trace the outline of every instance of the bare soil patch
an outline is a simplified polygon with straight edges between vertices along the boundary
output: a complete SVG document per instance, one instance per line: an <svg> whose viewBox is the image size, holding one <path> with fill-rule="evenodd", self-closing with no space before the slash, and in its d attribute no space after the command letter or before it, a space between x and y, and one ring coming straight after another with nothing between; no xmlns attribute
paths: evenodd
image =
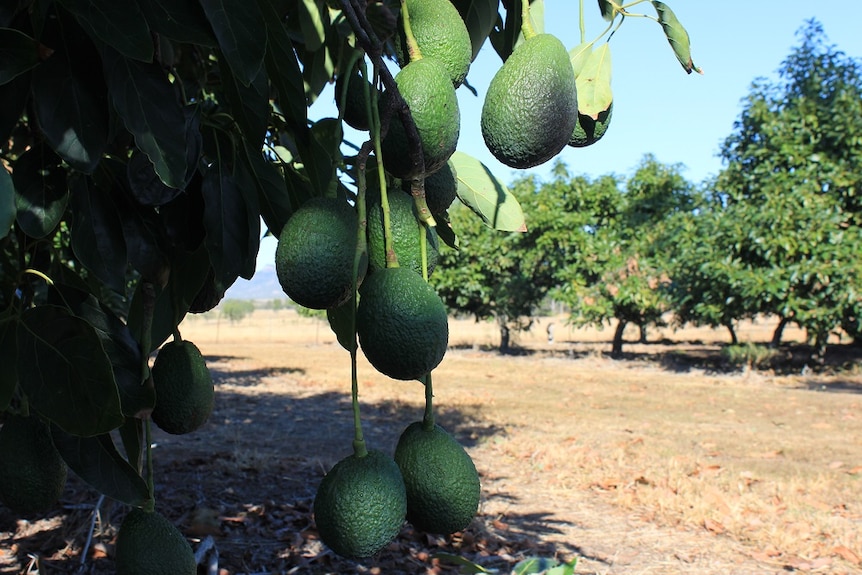
<svg viewBox="0 0 862 575"><path fill-rule="evenodd" d="M494 325L452 320L452 348L434 375L438 420L468 448L483 479L483 500L479 516L467 530L452 537L428 537L405 526L400 537L378 557L358 564L331 555L317 539L310 511L314 491L325 471L350 452L352 432L349 355L340 348L324 323L287 312L259 312L235 325L200 316L182 325L182 334L200 346L216 379L217 398L215 414L201 431L179 438L156 431L154 451L158 508L196 542L212 536L223 573L458 573L457 568L433 558L435 552L456 554L502 573L525 555L579 559L577 574L649 573L760 574L797 572L862 574L862 374L845 370L839 374L739 372L716 369L714 360L723 334L707 330L651 334L663 344L628 344L626 359L614 361L605 356L611 332L575 332L557 323L556 343L548 345L543 325L517 338L522 354L504 357L486 349L497 341ZM121 505L103 502L83 569L79 565L98 495L73 477L57 513L20 522L0 507L0 572L22 573L40 564L44 573L112 573L113 537L125 511ZM419 383L388 380L362 361L359 366L364 433L369 446L391 452L402 429L422 416L423 391ZM753 325L739 332L744 339L767 341L772 326Z"/></svg>

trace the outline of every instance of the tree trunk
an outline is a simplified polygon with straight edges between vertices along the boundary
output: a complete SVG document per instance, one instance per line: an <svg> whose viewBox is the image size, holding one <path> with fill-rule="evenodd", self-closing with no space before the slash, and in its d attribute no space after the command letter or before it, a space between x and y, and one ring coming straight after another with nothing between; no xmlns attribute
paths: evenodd
<svg viewBox="0 0 862 575"><path fill-rule="evenodd" d="M622 356L623 339L623 335L627 322L621 319L618 322L615 332L613 340L612 349L612 357L617 358Z"/></svg>
<svg viewBox="0 0 862 575"><path fill-rule="evenodd" d="M640 333L639 342L639 343L644 344L648 343L647 329L647 325L645 324L639 324Z"/></svg>
<svg viewBox="0 0 862 575"><path fill-rule="evenodd" d="M790 320L786 317L781 317L780 321L773 334L770 346L776 348L780 346L784 330Z"/></svg>
<svg viewBox="0 0 862 575"><path fill-rule="evenodd" d="M728 329L731 339L731 345L737 345L738 343L738 338L732 323L728 323L724 325Z"/></svg>
<svg viewBox="0 0 862 575"><path fill-rule="evenodd" d="M498 317L498 323L500 331L500 339L499 354L508 354L510 350L510 329L505 319L505 318Z"/></svg>

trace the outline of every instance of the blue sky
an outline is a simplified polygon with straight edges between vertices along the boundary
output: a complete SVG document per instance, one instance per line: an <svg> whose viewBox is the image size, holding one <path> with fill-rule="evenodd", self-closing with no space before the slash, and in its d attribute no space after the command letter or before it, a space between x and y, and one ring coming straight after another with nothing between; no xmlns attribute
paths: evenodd
<svg viewBox="0 0 862 575"><path fill-rule="evenodd" d="M697 0L666 0L691 36L693 61L705 71L703 75L684 73L657 23L643 18L627 18L610 42L613 69L614 113L607 135L593 146L580 149L566 148L560 156L572 173L596 176L611 173L629 175L645 153L653 153L660 162L683 164L688 180L699 183L722 168L717 154L721 141L730 134L754 78L772 76L798 40L796 33L810 17L821 21L830 42L854 58L862 57L862 4L855 1L839 4L802 0L727 0L712 2ZM479 98L462 87L458 91L462 122L458 148L485 163L496 176L508 183L526 172L547 180L554 160L525 172L512 169L497 162L484 146L479 124L484 92L502 62L487 41L468 74L468 81L478 90ZM577 0L545 0L545 30L559 37L569 49L580 43ZM596 0L585 0L586 39L595 38L607 25L599 16ZM309 110L311 119L336 115L330 87ZM269 237L262 242L259 267L272 264L275 241ZM647 2L635 6L632 11L655 15L652 5Z"/></svg>

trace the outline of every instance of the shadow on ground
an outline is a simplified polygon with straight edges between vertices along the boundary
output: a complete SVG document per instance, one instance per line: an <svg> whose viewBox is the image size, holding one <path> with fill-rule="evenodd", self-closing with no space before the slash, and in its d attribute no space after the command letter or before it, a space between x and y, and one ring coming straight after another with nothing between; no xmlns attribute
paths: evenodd
<svg viewBox="0 0 862 575"><path fill-rule="evenodd" d="M294 369L237 371L224 368L212 370L217 391L215 411L203 428L184 436L172 436L154 429L154 477L157 508L194 541L213 536L219 553L219 566L229 573L365 573L410 574L423 572L458 573L459 567L433 556L437 553L456 555L489 567L506 568L525 556L572 557L579 551L575 546L548 541L551 536L561 534L561 525L550 512L477 517L465 531L445 537L416 532L406 523L399 537L376 557L359 563L335 556L322 545L313 524L311 508L316 487L327 470L352 450L353 414L348 394L316 391L309 386L276 393L268 389L267 379L303 373ZM61 502L64 509L33 522L22 522L0 507L0 542L9 566L0 563L2 572L24 572L35 556L49 573L113 574L113 539L127 507L107 500L101 507L89 556L82 572L80 554L89 533L97 493L75 477L71 477ZM368 446L391 454L402 429L423 415L416 406L394 401L361 404L363 430ZM468 448L503 430L482 420L480 409L440 408L438 422Z"/></svg>

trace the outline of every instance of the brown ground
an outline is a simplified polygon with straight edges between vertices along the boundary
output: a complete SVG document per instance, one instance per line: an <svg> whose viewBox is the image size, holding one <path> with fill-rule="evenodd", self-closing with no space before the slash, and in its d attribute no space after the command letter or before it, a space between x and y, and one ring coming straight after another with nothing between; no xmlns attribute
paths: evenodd
<svg viewBox="0 0 862 575"><path fill-rule="evenodd" d="M336 558L318 542L309 511L315 488L324 472L349 452L352 436L349 356L335 342L325 323L282 312L259 311L235 326L200 316L182 326L183 337L199 344L216 379L217 408L205 428L182 438L156 433L155 461L158 509L176 522L195 544L211 536L224 573L457 573L457 568L432 557L437 552L455 554L503 573L524 556L578 558L577 574L677 574L862 573L862 377L857 356L836 360L851 368L836 374L815 374L801 365L785 373L722 370L714 344L726 334L700 330L649 334L664 344L626 345L627 358L615 362L605 355L612 332L573 331L556 321L556 344L545 342L546 321L517 339L522 354L503 357L483 348L496 339L494 325L453 320L450 351L434 375L438 420L468 448L483 479L483 500L479 516L465 532L449 538L428 537L405 527L397 541L373 560L358 564ZM89 555L79 571L80 554L89 530L96 494L73 477L62 501L64 511L30 522L18 521L0 508L0 572L18 573L39 562L45 573L112 573L112 538L124 512L121 505L103 503ZM359 361L363 426L368 446L391 452L402 428L421 417L423 391L419 383L390 381ZM741 329L742 340L767 341L771 324Z"/></svg>

